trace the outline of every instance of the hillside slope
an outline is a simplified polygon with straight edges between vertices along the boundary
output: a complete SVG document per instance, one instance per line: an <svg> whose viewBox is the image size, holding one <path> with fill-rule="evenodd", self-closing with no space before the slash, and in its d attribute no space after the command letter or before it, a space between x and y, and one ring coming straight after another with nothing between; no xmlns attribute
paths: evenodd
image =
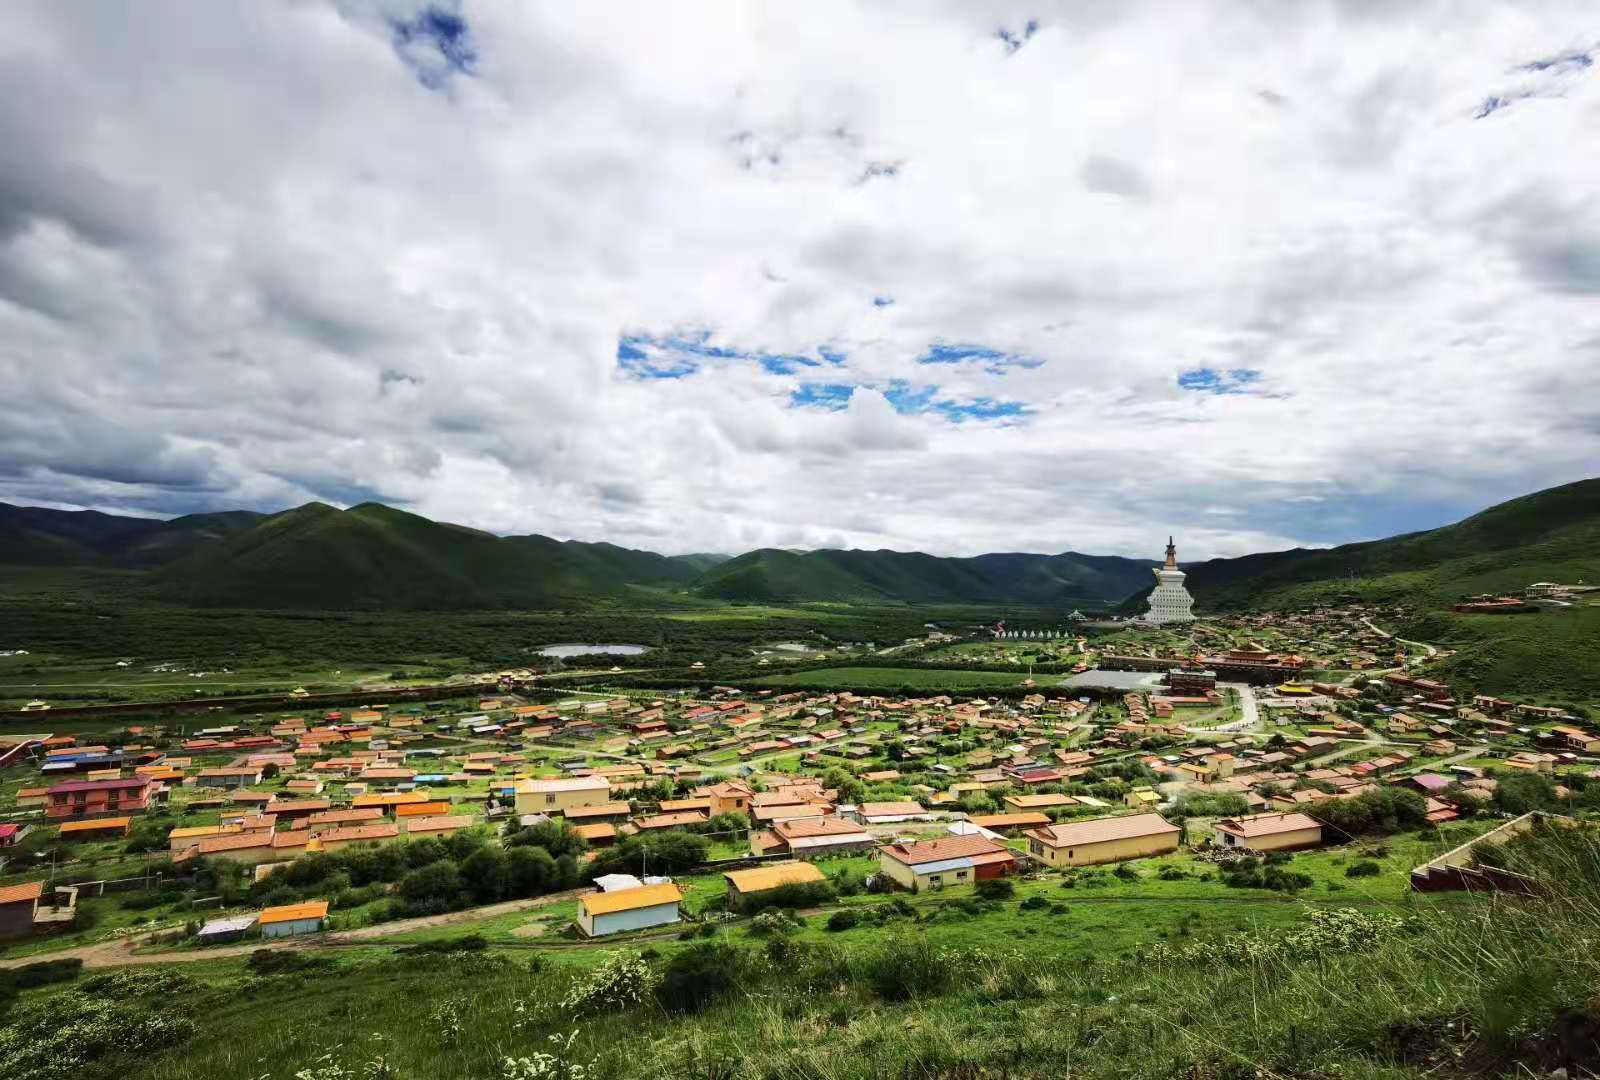
<svg viewBox="0 0 1600 1080"><path fill-rule="evenodd" d="M1465 596L1487 592L1517 592L1536 580L1600 582L1600 479L1589 479L1525 496L1489 508L1458 523L1432 530L1327 549L1296 549L1185 565L1187 585L1201 611L1225 611L1273 607L1294 607L1347 599L1410 604L1423 609L1441 609ZM1125 610L1140 610L1147 588L1124 603Z"/></svg>
<svg viewBox="0 0 1600 1080"><path fill-rule="evenodd" d="M434 610L549 608L580 600L622 595L630 585L684 585L702 572L704 557L675 558L608 545L557 541L542 536L500 537L368 502L344 512L317 502L264 519L157 570L152 584L157 597L170 602L203 606L294 609Z"/></svg>
<svg viewBox="0 0 1600 1080"><path fill-rule="evenodd" d="M91 511L67 511L0 504L0 561L8 565L134 567L152 566L177 559L202 546L248 528L262 520L263 515L242 511L190 515L169 520L136 518Z"/></svg>
<svg viewBox="0 0 1600 1080"><path fill-rule="evenodd" d="M915 552L843 550L824 550L800 553L776 549L761 549L729 560L711 569L701 578L696 591L709 598L740 601L894 601L920 603L993 602L1095 606L1118 600L1149 577L1151 562L1110 556L998 553L965 558L943 558Z"/></svg>

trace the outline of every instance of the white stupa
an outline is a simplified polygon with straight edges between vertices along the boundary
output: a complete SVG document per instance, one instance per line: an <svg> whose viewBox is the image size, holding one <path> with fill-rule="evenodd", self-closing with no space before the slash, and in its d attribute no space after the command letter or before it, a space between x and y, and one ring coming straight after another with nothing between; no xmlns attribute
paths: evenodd
<svg viewBox="0 0 1600 1080"><path fill-rule="evenodd" d="M1164 567L1153 571L1158 583L1149 599L1149 609L1142 620L1153 625L1194 621L1192 610L1193 600L1184 585L1186 574L1177 568L1175 545L1169 535Z"/></svg>

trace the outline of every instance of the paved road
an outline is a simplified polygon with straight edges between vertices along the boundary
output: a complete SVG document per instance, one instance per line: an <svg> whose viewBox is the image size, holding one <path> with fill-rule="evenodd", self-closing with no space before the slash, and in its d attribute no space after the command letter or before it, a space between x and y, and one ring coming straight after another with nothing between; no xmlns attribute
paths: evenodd
<svg viewBox="0 0 1600 1080"><path fill-rule="evenodd" d="M1434 658L1438 651L1436 647L1427 643L1402 639L1389 632L1383 630L1374 624L1370 619L1364 617L1361 621L1372 631L1382 637L1393 640L1401 644L1416 647L1425 651L1429 659Z"/></svg>
<svg viewBox="0 0 1600 1080"><path fill-rule="evenodd" d="M568 900L593 890L588 888L472 908L439 915L404 919L356 929L290 938L256 941L251 943L178 951L139 953L134 950L146 943L147 935L125 937L53 952L0 959L0 969L17 967L45 960L80 958L88 968L192 962L250 954L261 949L296 949L360 945L413 931L473 922L501 915L533 910Z"/></svg>
<svg viewBox="0 0 1600 1080"><path fill-rule="evenodd" d="M1242 683L1220 683L1223 687L1235 690L1238 694L1241 710L1241 718L1246 722L1244 726L1235 730L1250 731L1256 731L1260 729L1260 714L1254 688L1250 684Z"/></svg>

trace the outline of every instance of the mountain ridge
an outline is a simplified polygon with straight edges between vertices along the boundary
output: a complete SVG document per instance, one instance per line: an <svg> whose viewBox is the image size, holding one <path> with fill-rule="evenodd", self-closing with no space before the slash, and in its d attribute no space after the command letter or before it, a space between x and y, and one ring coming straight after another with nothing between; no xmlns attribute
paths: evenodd
<svg viewBox="0 0 1600 1080"><path fill-rule="evenodd" d="M557 608L638 597L638 589L666 591L691 599L728 602L986 603L1138 612L1157 561L1068 551L1052 554L1004 551L956 558L886 549L760 549L733 556L704 553L670 556L599 542L559 540L537 534L501 536L369 501L344 510L316 501L273 515L233 510L163 520L0 504L0 565L133 570L138 587L162 602L213 607L403 610ZM1439 528L1328 548L1299 548L1184 564L1200 613L1357 600L1404 603L1435 611L1470 593L1518 591L1536 579L1600 581L1600 479L1589 479L1521 496Z"/></svg>

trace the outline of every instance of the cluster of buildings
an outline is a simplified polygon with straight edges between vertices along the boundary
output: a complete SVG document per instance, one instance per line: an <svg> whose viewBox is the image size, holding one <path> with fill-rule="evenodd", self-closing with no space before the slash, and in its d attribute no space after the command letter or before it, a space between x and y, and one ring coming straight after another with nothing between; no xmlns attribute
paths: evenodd
<svg viewBox="0 0 1600 1080"><path fill-rule="evenodd" d="M1393 645L1356 610L1250 617L1255 634L1268 641L1312 643L1313 655L1248 646L1205 625L1191 630L1207 647L1185 655L1104 655L1100 666L1164 673L1165 687L1095 700L1058 689L1002 698L753 691L723 686L703 695L582 695L541 702L513 693L473 699L472 707L394 706L242 720L184 736L134 728L104 743L60 734L0 747L0 766L33 770L0 829L0 853L38 831L73 845L128 836L153 809L182 814L159 844L180 869L201 858L248 865L259 878L301 855L441 835L510 818L563 820L594 849L652 830L712 831L754 865L729 872L730 897L809 880L820 857L871 855L886 878L916 892L1003 876L1030 862L1057 868L1099 864L1172 852L1184 837L1161 810L1185 794L1237 795L1245 812L1216 822L1211 839L1218 847L1283 851L1322 842L1316 805L1398 784L1418 790L1436 823L1457 816L1452 793L1493 794L1495 778L1479 765L1453 760L1476 741L1520 738L1501 754L1503 769L1549 772L1600 753L1600 736L1566 712L1484 696L1458 703L1449 687L1407 668L1384 674L1377 720L1339 715L1361 692L1343 684L1304 681L1307 669L1331 666L1331 659L1382 662ZM612 880L581 901L579 927L595 937L679 918L683 895L674 881ZM57 925L71 898L42 881L0 887L0 934ZM1259 699L1268 722L1257 730L1189 730L1185 714L1222 705L1219 680L1273 687ZM214 935L299 933L326 926L327 911L296 907L210 927ZM1162 586L1183 582L1171 547Z"/></svg>

